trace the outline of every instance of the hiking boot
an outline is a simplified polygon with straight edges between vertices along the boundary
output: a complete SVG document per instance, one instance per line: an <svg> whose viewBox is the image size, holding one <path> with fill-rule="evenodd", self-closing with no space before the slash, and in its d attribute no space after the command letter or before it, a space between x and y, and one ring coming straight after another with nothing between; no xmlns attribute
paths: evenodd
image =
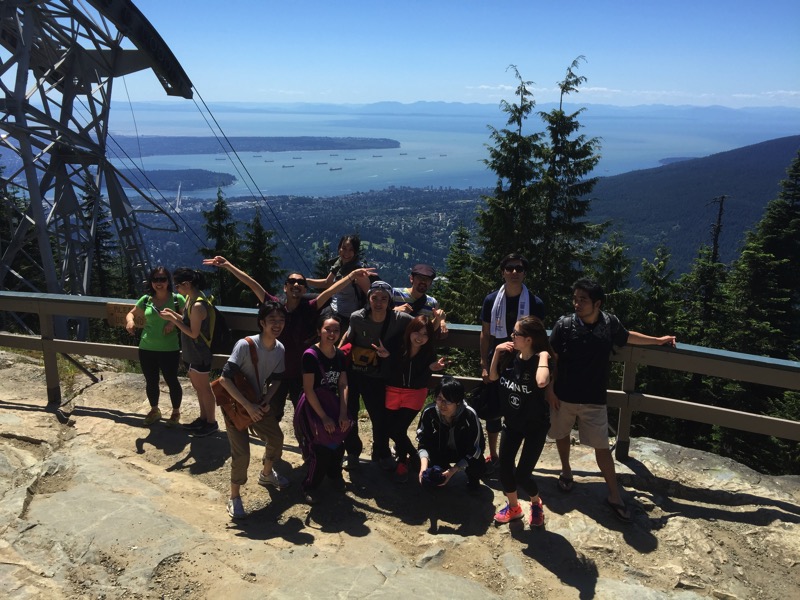
<svg viewBox="0 0 800 600"><path fill-rule="evenodd" d="M512 522L510 521L520 519L524 516L522 508L519 504L513 507L506 503L506 506L495 514L494 518L495 522L502 524Z"/></svg>
<svg viewBox="0 0 800 600"><path fill-rule="evenodd" d="M165 421L165 426L171 428L177 427L180 423L180 412L173 412L168 420Z"/></svg>
<svg viewBox="0 0 800 600"><path fill-rule="evenodd" d="M406 464L402 462L398 462L395 472L395 480L399 483L406 483L409 477L409 473L408 468Z"/></svg>
<svg viewBox="0 0 800 600"><path fill-rule="evenodd" d="M247 515L244 509L241 497L237 497L235 498L230 498L227 503L227 509L228 513L232 519L244 519Z"/></svg>
<svg viewBox="0 0 800 600"><path fill-rule="evenodd" d="M279 475L273 468L270 473L266 475L263 472L259 475L258 484L264 487L272 486L278 489L282 489L289 486L289 481L284 476Z"/></svg>
<svg viewBox="0 0 800 600"><path fill-rule="evenodd" d="M144 419L143 424L145 426L149 426L160 420L162 416L160 409L157 407L152 407L151 409Z"/></svg>
<svg viewBox="0 0 800 600"><path fill-rule="evenodd" d="M199 417L191 422L183 425L183 429L187 430L192 431L199 429L206 423L205 419Z"/></svg>
<svg viewBox="0 0 800 600"><path fill-rule="evenodd" d="M210 435L218 431L219 427L217 422L209 423L204 421L202 425L198 428L192 430L192 437L205 437Z"/></svg>
<svg viewBox="0 0 800 600"><path fill-rule="evenodd" d="M531 509L528 520L530 527L540 527L544 525L545 517L544 518L543 505L540 497L536 502L531 502Z"/></svg>

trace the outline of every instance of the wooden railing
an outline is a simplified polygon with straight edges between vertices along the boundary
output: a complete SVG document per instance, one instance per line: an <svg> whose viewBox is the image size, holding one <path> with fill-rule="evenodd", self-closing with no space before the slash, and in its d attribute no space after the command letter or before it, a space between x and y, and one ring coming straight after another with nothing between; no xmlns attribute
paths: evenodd
<svg viewBox="0 0 800 600"><path fill-rule="evenodd" d="M636 392L636 374L638 366L649 366L771 386L781 389L800 390L800 362L796 362L679 344L677 348L630 346L621 349L611 358L624 364L621 390L608 390L608 405L620 409L617 432L616 455L619 459L627 458L630 445L630 430L632 414L636 411L689 420L787 439L800 441L800 422L782 419ZM118 299L61 295L0 292L0 312L38 314L40 335L23 335L0 332L0 346L41 351L44 358L48 403L61 403L61 392L57 366L58 353L138 360L137 347L56 339L54 322L65 318L114 320L133 306L132 301L122 301ZM478 349L480 326L448 324L450 332L444 344L455 348ZM233 329L248 333L256 331L256 310L222 307L229 325ZM227 357L215 354L214 364L219 367ZM478 379L462 378L468 384L474 385Z"/></svg>

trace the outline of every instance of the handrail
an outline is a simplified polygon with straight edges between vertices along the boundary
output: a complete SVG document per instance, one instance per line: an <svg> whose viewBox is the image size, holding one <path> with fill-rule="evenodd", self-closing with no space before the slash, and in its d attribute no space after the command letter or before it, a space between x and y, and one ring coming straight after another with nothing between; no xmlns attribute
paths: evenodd
<svg viewBox="0 0 800 600"><path fill-rule="evenodd" d="M800 441L800 422L635 392L637 366L649 366L773 386L781 389L800 390L800 362L790 361L683 344L675 348L648 346L627 346L618 350L611 358L624 364L622 390L607 390L608 405L620 409L617 432L616 457L621 460L627 458L630 445L630 428L633 412L637 411L706 423L793 440ZM48 403L61 403L61 395L56 359L58 353L100 356L110 358L136 360L139 356L137 347L59 339L54 338L53 317L106 319L112 305L126 304L132 308L134 301L109 298L2 291L0 295L0 311L38 314L41 335L22 335L0 332L0 346L42 351L44 358ZM472 325L448 324L449 334L442 344L452 348L477 349L480 327ZM231 329L253 333L256 329L256 309L220 307ZM220 367L227 356L215 355L213 364ZM474 384L477 378L461 378Z"/></svg>

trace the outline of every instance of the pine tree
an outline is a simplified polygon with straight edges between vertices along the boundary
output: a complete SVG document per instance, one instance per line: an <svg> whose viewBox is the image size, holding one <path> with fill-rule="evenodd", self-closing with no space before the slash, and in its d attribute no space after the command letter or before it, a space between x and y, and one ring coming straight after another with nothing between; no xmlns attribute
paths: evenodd
<svg viewBox="0 0 800 600"><path fill-rule="evenodd" d="M599 160L599 140L575 134L581 127L578 118L584 109L568 114L564 109L564 97L577 91L586 78L575 74L581 56L568 67L565 79L559 83L560 95L559 108L538 114L546 125L546 133L523 134L523 128L535 105L531 90L532 82L523 80L516 67L511 66L518 81L516 92L517 103L502 102L501 110L508 114L507 129L498 130L490 127L493 146L488 146L490 157L485 164L498 175L494 195L484 198L486 205L478 213L479 237L484 249L479 271L487 276L495 270L502 257L511 252L520 252L530 261L531 273L528 283L544 300L549 312L557 313L568 308L571 283L591 264L594 247L604 226L590 223L586 218L590 204L589 195L597 180L587 177Z"/></svg>
<svg viewBox="0 0 800 600"><path fill-rule="evenodd" d="M465 324L477 324L482 301L484 296L484 292L492 283L481 279L476 269L476 258L468 229L461 222L453 235L453 240L446 259L446 272L436 279L434 288L431 293L439 300L440 304L448 314L447 318L449 322Z"/></svg>
<svg viewBox="0 0 800 600"><path fill-rule="evenodd" d="M330 268L334 261L336 256L331 249L331 245L329 241L325 240L322 244L317 246L312 278L325 279L328 275L330 271Z"/></svg>
<svg viewBox="0 0 800 600"><path fill-rule="evenodd" d="M217 199L214 205L210 211L201 211L206 222L204 228L209 241L213 242L213 247L205 247L200 250L202 256L206 258L222 255L235 264L239 261L241 256L240 249L240 239L228 205L221 188L218 188ZM227 290L234 288L234 280L226 270L218 269L213 274L214 283L212 287L218 304L224 304ZM238 294L234 293L231 298L237 298Z"/></svg>
<svg viewBox="0 0 800 600"><path fill-rule="evenodd" d="M628 248L623 242L621 233L613 232L606 241L600 245L599 251L593 267L588 270L588 274L603 286L606 296L603 308L615 314L626 324L630 324L637 311L638 305L638 299L636 293L630 287L630 280L632 269L632 264L627 254Z"/></svg>
<svg viewBox="0 0 800 600"><path fill-rule="evenodd" d="M777 198L768 203L762 218L746 236L741 256L733 263L726 287L728 326L725 330L725 347L743 352L793 360L800 356L800 270L797 266L797 258L800 254L800 151L787 171L787 178L781 182L781 190ZM800 473L800 451L796 443L716 427L714 438L716 451L764 472L782 472ZM781 392L771 387L746 383L730 383L726 388L730 392L726 406L744 411L792 419L798 416L798 395L793 392Z"/></svg>
<svg viewBox="0 0 800 600"><path fill-rule="evenodd" d="M564 100L567 95L578 92L587 77L576 75L575 71L584 57L580 56L573 61L567 70L565 78L558 85L560 92L559 107L547 113L539 113L546 124L548 142L537 146L537 158L544 164L544 175L538 185L540 198L544 204L540 251L533 255L532 265L537 269L538 287L546 304L555 306L560 303L567 307L571 284L592 262L593 246L602 233L604 226L590 223L587 219L591 201L589 196L598 179L587 177L599 161L599 139L576 134L582 126L578 120L585 107L568 114L564 108Z"/></svg>
<svg viewBox="0 0 800 600"><path fill-rule="evenodd" d="M501 111L508 115L507 127L500 130L490 126L490 135L493 145L487 145L490 157L483 162L498 176L493 196L484 196L486 206L479 211L477 218L480 230L479 238L483 248L480 270L487 274L495 271L502 258L509 253L518 252L530 257L536 232L530 229L540 218L536 199L529 189L542 177L542 165L534 160L535 150L542 137L542 133L526 134L522 132L528 118L536 105L531 88L533 81L524 81L516 67L511 65L518 83L515 93L518 103L501 102Z"/></svg>
<svg viewBox="0 0 800 600"><path fill-rule="evenodd" d="M244 235L243 270L249 274L267 290L273 292L281 288L280 283L283 277L283 272L280 268L276 254L277 244L272 241L274 232L266 229L262 226L258 210L256 210L249 231ZM255 301L252 292L240 285L239 293L235 296L239 299L239 306L253 306Z"/></svg>

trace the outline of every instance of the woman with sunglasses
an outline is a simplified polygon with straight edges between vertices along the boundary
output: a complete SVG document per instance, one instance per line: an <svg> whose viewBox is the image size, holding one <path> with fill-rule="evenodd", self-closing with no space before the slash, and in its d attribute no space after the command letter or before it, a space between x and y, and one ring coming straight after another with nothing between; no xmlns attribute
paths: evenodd
<svg viewBox="0 0 800 600"><path fill-rule="evenodd" d="M462 384L451 376L444 376L434 391L435 402L429 405L423 410L417 430L418 454L420 461L419 480L421 485L429 487L442 487L448 484L453 476L460 471L465 471L468 479L468 489L477 491L480 487L480 478L486 468L483 460L484 438L480 422L474 410L464 401L465 393Z"/></svg>
<svg viewBox="0 0 800 600"><path fill-rule="evenodd" d="M545 389L551 381L552 352L546 331L540 320L528 315L517 321L511 333L512 341L502 343L497 346L490 368L490 380L498 382L500 403L503 420L499 451L499 477L507 502L505 507L496 513L494 518L497 523L506 523L523 517L523 510L519 503L517 490L520 486L531 498L531 510L528 517L529 525L538 527L544 525L544 514L537 484L532 474L543 448L550 425L549 406L545 398ZM514 462L521 445L522 450L515 466Z"/></svg>
<svg viewBox="0 0 800 600"><path fill-rule="evenodd" d="M202 290L206 287L205 278L201 272L187 267L175 269L173 277L175 288L186 297L185 308L182 315L168 306L159 311L162 318L174 324L181 331L181 345L184 361L189 365L189 378L197 395L201 415L192 422L184 426L195 437L203 437L215 433L219 428L216 419L216 410L215 399L210 383L210 377L212 354L209 341L211 338L209 312L209 302Z"/></svg>
<svg viewBox="0 0 800 600"><path fill-rule="evenodd" d="M270 409L278 422L284 414L287 395L295 408L303 389L302 355L316 337L315 325L324 306L333 295L349 285L363 282L369 287L369 278L375 275L374 269L358 268L326 289L315 298L307 297L308 281L301 273L291 272L285 279L283 289L286 298L282 303L287 313L285 326L278 339L285 347L285 371L280 386L272 398ZM216 256L212 258L203 260L203 265L225 269L250 289L256 297L259 303L270 302L280 302L280 299L269 292L249 275L222 256Z"/></svg>
<svg viewBox="0 0 800 600"><path fill-rule="evenodd" d="M132 336L135 332L137 319L144 322L139 344L139 361L146 384L146 393L150 406L150 410L144 419L143 424L149 426L160 420L162 415L159 407L160 389L160 374L168 386L172 408L171 417L164 423L170 428L180 423L180 410L182 399L182 388L178 379L178 369L180 362L180 344L179 333L174 324L164 321L159 314L162 309L171 308L180 313L183 309L185 301L183 296L173 292L169 271L164 266L158 266L151 271L148 277L145 293L126 316L126 329Z"/></svg>

